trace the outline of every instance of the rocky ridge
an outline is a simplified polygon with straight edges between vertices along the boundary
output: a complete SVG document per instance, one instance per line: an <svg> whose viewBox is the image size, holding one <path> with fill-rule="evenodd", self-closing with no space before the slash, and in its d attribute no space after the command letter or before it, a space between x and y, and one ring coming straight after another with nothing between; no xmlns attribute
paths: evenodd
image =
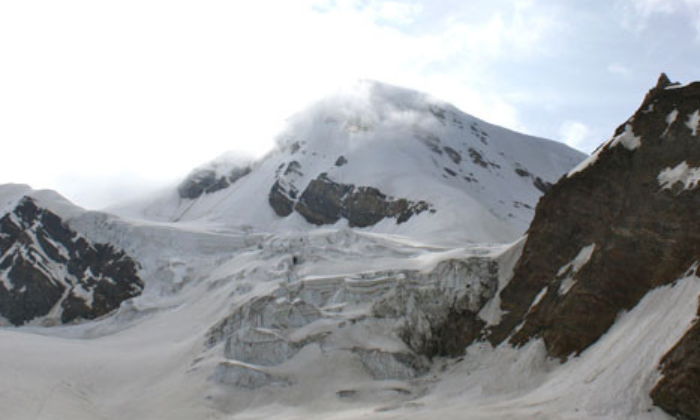
<svg viewBox="0 0 700 420"><path fill-rule="evenodd" d="M673 283L700 262L700 231L697 220L700 203L700 138L697 133L700 108L700 81L683 86L672 83L662 74L657 85L647 95L638 111L615 131L615 135L588 159L557 182L539 202L520 258L515 266L512 278L499 294L502 317L492 326L474 322L470 337L487 339L494 345L506 341L519 347L536 338L543 340L549 355L564 360L586 350L608 331L621 313L631 310L650 290ZM697 419L700 407L699 354L694 347L699 331L696 324L662 362L663 377L652 393L654 402L668 412L683 417Z"/></svg>
<svg viewBox="0 0 700 420"><path fill-rule="evenodd" d="M58 215L47 209L40 207L32 197L21 198L15 207L0 218L0 316L13 325L19 325L38 320L46 324L61 323L93 319L112 312L124 301L140 294L145 285L138 275L138 264L123 252L108 244L94 243L69 228Z"/></svg>

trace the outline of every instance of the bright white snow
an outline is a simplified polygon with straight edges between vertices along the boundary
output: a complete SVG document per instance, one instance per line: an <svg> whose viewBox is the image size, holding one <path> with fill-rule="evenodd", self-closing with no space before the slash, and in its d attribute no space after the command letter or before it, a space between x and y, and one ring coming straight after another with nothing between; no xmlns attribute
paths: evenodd
<svg viewBox="0 0 700 420"><path fill-rule="evenodd" d="M562 281L559 290L560 295L566 294L573 286L575 283L575 276L580 270L584 266L589 262L595 250L596 246L594 243L582 248L574 259L559 269L557 275L559 277L567 275Z"/></svg>
<svg viewBox="0 0 700 420"><path fill-rule="evenodd" d="M680 183L683 185L683 190L691 190L700 185L700 167L690 167L685 160L673 168L666 168L657 177L659 183L663 189L671 189L675 184Z"/></svg>
<svg viewBox="0 0 700 420"><path fill-rule="evenodd" d="M597 148L592 155L582 162L578 164L575 168L568 172L567 177L571 177L573 175L582 171L596 163L601 153L610 148L615 147L621 144L627 149L632 151L641 146L641 137L635 136L630 122L625 127L623 133L619 134Z"/></svg>
<svg viewBox="0 0 700 420"><path fill-rule="evenodd" d="M400 225L393 219L387 219L362 231L409 236L424 241L454 240L450 245L469 243L499 243L515 241L524 233L534 213L534 207L542 193L535 185L536 178L552 183L584 158L582 154L559 143L524 135L489 124L425 94L365 80L349 89L324 99L291 118L286 128L278 137L278 148L262 159L252 164L252 172L234 183L231 187L192 200L180 199L174 188L153 200L113 209L117 214L138 219L218 224L228 226L247 226L258 232L308 231L315 228L296 213L284 218L277 216L268 203L269 190L279 176L286 186L294 185L300 194L320 173L326 173L334 182L374 187L390 196L431 203L437 213L425 212ZM218 174L226 173L226 158L202 168L215 168ZM282 174L293 160L299 169L288 176ZM348 163L335 165L341 155ZM342 218L335 227L348 225Z"/></svg>
<svg viewBox="0 0 700 420"><path fill-rule="evenodd" d="M669 113L666 118L667 127L670 127L676 120L679 114L679 110L675 109Z"/></svg>
<svg viewBox="0 0 700 420"><path fill-rule="evenodd" d="M677 109L675 109L669 113L666 118L667 127L664 131L661 136L663 137L667 134L670 129L672 125L677 119L679 112Z"/></svg>
<svg viewBox="0 0 700 420"><path fill-rule="evenodd" d="M609 332L586 352L564 364L548 358L541 340L516 349L505 344L495 349L481 342L467 349L463 360L427 359L412 355L399 329L415 343L431 332L430 317L440 316L448 301L476 310L482 298L492 296L478 314L490 326L502 317L498 294L509 282L525 240L510 245L484 244L516 239L531 217L531 210L540 195L526 169L552 183L581 157L563 146L497 128L414 92L370 84L363 95L331 98L294 118L278 150L253 165L253 171L230 188L193 200L180 200L174 190L153 201L120 209L132 219L78 209L54 193L28 191L26 187L0 187L0 210L10 209L25 193L65 218L72 228L94 241L111 243L138 259L146 285L143 295L125 303L115 314L89 323L49 328L0 328L0 416L4 419L211 419L493 419L668 419L651 405L647 393L657 378L658 359L680 338L696 314L700 280L691 272L673 285L653 290L631 312L622 314ZM296 215L280 220L269 207L266 197L279 165L292 159L300 161L299 189L321 170L337 181L376 187L397 197L430 201L439 211L398 226L389 219L372 228L351 230L343 223L315 229ZM592 257L595 243L583 248L558 274L573 275ZM469 154L470 148L479 151L487 167L474 164ZM340 153L349 161L343 167L333 165ZM300 140L306 148L293 153L290 146ZM462 160L450 158L446 146L460 153ZM226 174L226 162L214 166L217 173ZM447 166L463 178L444 175ZM619 140L626 147L636 145L633 139ZM478 182L464 180L472 173Z"/></svg>
<svg viewBox="0 0 700 420"><path fill-rule="evenodd" d="M692 131L692 135L695 136L697 135L698 126L700 123L700 110L696 110L696 111L688 116L688 121L686 122L686 126Z"/></svg>
<svg viewBox="0 0 700 420"><path fill-rule="evenodd" d="M590 349L563 365L546 357L542 342L533 342L520 349L479 344L470 348L462 362L436 359L427 375L417 376L394 359L391 352L401 352L406 346L393 335L394 322L366 321L364 307L390 288L406 269L428 272L442 261L480 256L499 260L499 289L504 286L522 243L512 248L475 246L461 249L430 247L387 236L329 229L310 234L246 236L231 232L211 233L164 226L149 232L165 237L178 237L180 260L173 260L143 245L139 254L160 280L149 285L145 294L122 307L116 315L90 324L50 328L0 329L0 408L4 417L12 420L67 418L78 419L147 418L151 419L232 418L258 419L395 418L493 419L564 418L667 419L666 415L652 407L647 394L659 375L655 372L660 357L679 339L695 315L700 281L692 271L676 284L651 291L630 313L623 314L611 330ZM227 360L221 344L208 349L203 344L208 328L256 296L275 296L278 304L288 302L278 290L296 291L303 300L320 303L329 299L323 318L278 334L265 329L245 342L260 343L266 363L284 363L271 367ZM350 278L350 289L360 300L333 309L332 297L346 282ZM307 345L283 355L274 352L281 336L294 342L311 339ZM569 265L572 270L580 269L593 251L593 245L584 248ZM182 273L181 259L191 260L194 271ZM177 290L170 289L167 273L179 277ZM458 281L444 273L445 287L458 287ZM329 336L322 344L312 339ZM353 302L349 295L337 302Z"/></svg>
<svg viewBox="0 0 700 420"><path fill-rule="evenodd" d="M641 146L641 137L634 135L631 124L626 124L624 132L617 136L613 139L610 147L614 147L618 145L618 144L622 144L626 149L630 150L634 150Z"/></svg>

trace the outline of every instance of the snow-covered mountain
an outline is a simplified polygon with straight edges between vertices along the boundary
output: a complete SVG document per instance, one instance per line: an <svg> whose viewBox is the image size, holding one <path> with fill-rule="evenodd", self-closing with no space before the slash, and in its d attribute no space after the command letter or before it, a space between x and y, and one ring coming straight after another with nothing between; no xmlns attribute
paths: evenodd
<svg viewBox="0 0 700 420"><path fill-rule="evenodd" d="M453 244L513 241L524 232L532 218L537 199L563 174L584 159L582 154L559 143L524 135L492 125L464 113L452 106L421 93L374 82L361 82L322 100L291 118L286 129L278 138L278 147L263 159L251 162L223 157L197 169L175 190L149 202L113 209L117 213L137 218L166 221L202 221L229 226L249 226L256 231L276 232L309 230L319 225L348 226L371 232L405 235L431 242L439 238L452 238Z"/></svg>
<svg viewBox="0 0 700 420"><path fill-rule="evenodd" d="M76 214L79 210L52 192L36 193L23 186L8 185L0 187L0 262L0 321L18 325L33 321L48 324L96 318L114 311L124 301L140 294L144 284L137 274L138 264L123 252L108 244L94 242L70 229L61 217L51 209L55 207L57 212Z"/></svg>
<svg viewBox="0 0 700 420"><path fill-rule="evenodd" d="M697 367L700 241L697 228L700 82L680 87L663 78L647 96L640 110L585 162L570 148L489 125L425 95L376 83L360 83L355 90L330 97L292 118L275 151L257 162L220 158L194 171L179 187L152 199L114 208L114 214L84 211L52 193L13 186L0 187L0 215L19 227L29 201L44 215L22 223L23 235L6 228L0 235L0 245L58 268L60 259L43 245L56 243L72 259L83 261L52 229L54 218L73 237L131 259L144 286L137 295L97 319L47 328L34 325L0 329L0 411L3 419L161 419L464 419L639 419L700 418ZM84 277L69 278L68 288L80 283Z"/></svg>

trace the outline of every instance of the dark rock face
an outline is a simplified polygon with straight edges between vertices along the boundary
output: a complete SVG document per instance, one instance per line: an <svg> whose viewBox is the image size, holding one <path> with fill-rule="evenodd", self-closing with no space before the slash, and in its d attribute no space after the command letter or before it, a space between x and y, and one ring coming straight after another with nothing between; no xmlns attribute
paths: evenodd
<svg viewBox="0 0 700 420"><path fill-rule="evenodd" d="M699 303L698 317L692 327L678 343L662 358L661 365L662 378L650 393L654 404L675 416L695 420L700 419L700 320L700 300Z"/></svg>
<svg viewBox="0 0 700 420"><path fill-rule="evenodd" d="M353 187L349 185L339 184L331 181L323 174L311 181L302 194L295 208L308 222L316 225L333 224L340 220L346 197L351 191Z"/></svg>
<svg viewBox="0 0 700 420"><path fill-rule="evenodd" d="M496 169L500 168L500 165L489 161L485 159L482 153L477 150L473 148L469 148L468 151L471 159L473 163L487 169L491 167Z"/></svg>
<svg viewBox="0 0 700 420"><path fill-rule="evenodd" d="M310 182L300 195L295 183L303 174L300 164L295 160L286 164L286 169L282 172L284 165L279 169L276 181L273 185L268 196L268 202L278 216L286 217L296 211L308 222L317 226L334 224L341 219L346 219L351 227L369 227L387 218L394 218L398 224L406 222L413 216L426 211L434 211L429 204L423 201L414 202L404 199L395 199L386 195L376 188L337 183L324 172Z"/></svg>
<svg viewBox="0 0 700 420"><path fill-rule="evenodd" d="M311 181L300 197L295 206L295 210L310 223L318 225L333 224L342 218L347 219L351 227L364 227L371 226L386 218L395 218L398 224L408 221L414 215L430 209L429 205L424 201L414 202L403 199L396 200L387 196L377 189L372 187L357 187L351 184L343 184L337 183L328 178L326 174L323 174Z"/></svg>
<svg viewBox="0 0 700 420"><path fill-rule="evenodd" d="M518 176L525 177L530 177L531 175L526 169L520 168L515 168L514 170Z"/></svg>
<svg viewBox="0 0 700 420"><path fill-rule="evenodd" d="M272 187L268 199L270 205L278 216L284 217L288 216L293 212L294 206L294 200L297 195L296 189L289 189L289 192L278 179Z"/></svg>
<svg viewBox="0 0 700 420"><path fill-rule="evenodd" d="M561 179L540 202L528 234L528 239L511 281L501 294L501 307L506 313L501 323L491 331L490 338L494 343L502 342L523 321L523 327L509 339L515 344L522 344L534 337L542 337L551 355L560 358L579 353L595 342L609 329L620 311L632 309L650 289L672 282L700 256L700 231L697 227L697 210L700 206L700 189L674 189L662 187L659 176L665 170L685 162L692 167L700 167L700 142L685 122L700 106L700 82L684 88L666 89L662 84L650 92L638 112L616 131L616 137L601 148L596 161L586 168ZM595 247L578 269L563 269L589 246ZM541 293L541 300L531 308L536 296ZM670 116L675 113L678 117L669 124Z"/></svg>
<svg viewBox="0 0 700 420"><path fill-rule="evenodd" d="M507 340L514 345L521 345L535 338L542 338L550 355L562 359L582 352L609 330L620 312L631 310L651 289L672 283L700 258L700 225L698 219L700 204L700 186L696 178L700 171L700 82L682 86L671 85L663 76L632 118L616 130L615 137L599 148L589 161L558 181L539 202L522 254L515 267L513 277L500 294L502 317L499 324L482 331L481 336L495 345ZM652 393L655 403L671 414L700 420L700 329L697 322L687 334L664 358L661 365L664 376ZM472 318L467 314L444 328L458 331L462 324L476 327ZM478 339L472 327L466 337Z"/></svg>
<svg viewBox="0 0 700 420"><path fill-rule="evenodd" d="M484 321L478 318L477 314L468 310L460 310L451 308L444 322L438 325L433 332L434 339L430 342L431 346L425 349L425 354L432 356L441 356L458 357L464 355L464 349L471 343L475 341L479 338L481 332L485 325Z"/></svg>
<svg viewBox="0 0 700 420"><path fill-rule="evenodd" d="M460 164L462 160L462 158L461 154L452 148L448 146L447 146L443 148L443 149L450 159L451 160L456 164Z"/></svg>
<svg viewBox="0 0 700 420"><path fill-rule="evenodd" d="M268 196L268 202L278 216L283 217L287 217L293 212L296 201L298 197L298 191L294 183L300 176L304 176L298 161L292 161L287 164L282 164L277 171L277 179L273 185Z"/></svg>
<svg viewBox="0 0 700 420"><path fill-rule="evenodd" d="M551 189L552 185L552 184L543 180L539 177L535 177L533 181L533 184L537 189L546 194Z"/></svg>
<svg viewBox="0 0 700 420"><path fill-rule="evenodd" d="M335 166L340 167L348 163L348 160L343 156L339 156L336 161L335 164Z"/></svg>
<svg viewBox="0 0 700 420"><path fill-rule="evenodd" d="M481 129L480 128L477 122L473 122L470 126L470 129L473 135L479 139L484 145L488 145L488 140L487 142L488 135L486 132Z"/></svg>
<svg viewBox="0 0 700 420"><path fill-rule="evenodd" d="M516 167L514 170L517 175L524 178L530 178L534 186L543 193L548 193L552 186L552 183L548 182L544 180L538 176L531 174L528 170L521 167Z"/></svg>
<svg viewBox="0 0 700 420"><path fill-rule="evenodd" d="M60 321L65 323L80 319L93 319L113 311L125 300L141 294L143 283L137 274L137 265L129 256L107 244L92 243L68 228L56 214L39 207L33 199L25 196L14 210L0 219L0 315L14 325L21 325L33 319L43 317L54 311L60 311Z"/></svg>
<svg viewBox="0 0 700 420"><path fill-rule="evenodd" d="M241 168L235 168L226 176L218 176L216 171L212 169L204 169L196 171L191 174L182 182L178 188L178 192L181 198L188 199L194 199L199 197L204 194L212 193L226 188L251 172L250 167L243 167Z"/></svg>

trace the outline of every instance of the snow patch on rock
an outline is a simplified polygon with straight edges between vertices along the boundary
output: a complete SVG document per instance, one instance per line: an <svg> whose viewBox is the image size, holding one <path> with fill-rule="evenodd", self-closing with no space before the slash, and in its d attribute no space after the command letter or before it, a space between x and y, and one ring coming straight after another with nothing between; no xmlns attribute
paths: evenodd
<svg viewBox="0 0 700 420"><path fill-rule="evenodd" d="M692 190L700 184L700 167L690 167L685 161L673 168L666 168L658 175L657 179L663 190L664 189L672 189L677 183L681 183L683 187L683 190Z"/></svg>
<svg viewBox="0 0 700 420"><path fill-rule="evenodd" d="M624 132L613 139L610 147L615 147L621 143L626 149L630 150L634 150L641 146L641 137L634 135L631 124L626 124Z"/></svg>
<svg viewBox="0 0 700 420"><path fill-rule="evenodd" d="M579 272L581 268L587 264L595 251L596 245L594 243L582 248L573 260L559 269L557 276L560 277L566 275L568 276L563 279L560 285L559 292L560 295L564 295L572 288L575 283L575 274Z"/></svg>
<svg viewBox="0 0 700 420"><path fill-rule="evenodd" d="M527 311L530 312L535 308L536 308L539 303L544 297L547 293L549 289L548 285L542 289L536 296L532 303L531 302L530 309Z"/></svg>
<svg viewBox="0 0 700 420"><path fill-rule="evenodd" d="M667 126L661 136L664 137L666 136L674 122L676 121L679 114L678 108L673 110L667 116L665 121L666 121Z"/></svg>
<svg viewBox="0 0 700 420"><path fill-rule="evenodd" d="M615 147L621 144L628 150L633 151L641 146L641 137L635 136L630 122L625 125L625 130L620 134L609 140L594 151L595 152L582 162L580 163L565 176L570 177L573 175L582 171L596 163L601 153L610 148Z"/></svg>
<svg viewBox="0 0 700 420"><path fill-rule="evenodd" d="M692 135L695 136L697 135L698 126L700 123L700 110L696 110L696 111L688 116L688 121L686 122L686 126L692 131Z"/></svg>
<svg viewBox="0 0 700 420"><path fill-rule="evenodd" d="M679 112L677 109L675 109L669 113L666 118L666 122L669 127L675 122L678 116Z"/></svg>

